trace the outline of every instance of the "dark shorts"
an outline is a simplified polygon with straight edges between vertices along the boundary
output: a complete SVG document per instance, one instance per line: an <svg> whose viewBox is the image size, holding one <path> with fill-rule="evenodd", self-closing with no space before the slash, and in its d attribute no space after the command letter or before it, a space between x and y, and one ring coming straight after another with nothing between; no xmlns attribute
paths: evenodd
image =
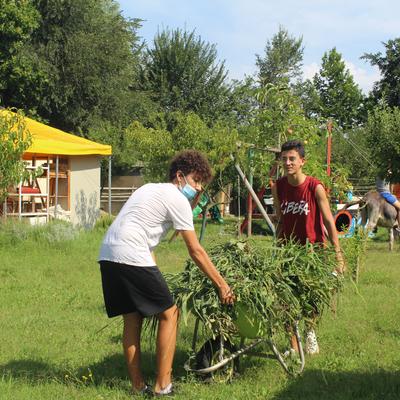
<svg viewBox="0 0 400 400"><path fill-rule="evenodd" d="M102 280L103 294L108 317L113 317L124 314L138 312L145 317L158 314L173 306L174 302L164 277L156 266L146 267L133 266L107 261L100 261L100 267Z"/></svg>

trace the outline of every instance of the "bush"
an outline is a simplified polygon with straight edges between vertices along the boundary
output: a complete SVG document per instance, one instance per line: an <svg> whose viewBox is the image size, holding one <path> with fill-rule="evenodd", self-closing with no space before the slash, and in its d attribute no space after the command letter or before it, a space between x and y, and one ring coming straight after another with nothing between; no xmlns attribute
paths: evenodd
<svg viewBox="0 0 400 400"><path fill-rule="evenodd" d="M62 244L66 242L74 240L79 234L79 230L70 223L58 220L54 220L44 225L37 225L33 226L23 219L22 221L11 219L9 219L0 223L0 245L5 246L12 246L27 241L32 241L38 243L46 243L50 245L55 245Z"/></svg>
<svg viewBox="0 0 400 400"><path fill-rule="evenodd" d="M115 217L109 214L105 214L101 216L96 222L93 229L96 230L102 231L106 231L112 223L114 221Z"/></svg>

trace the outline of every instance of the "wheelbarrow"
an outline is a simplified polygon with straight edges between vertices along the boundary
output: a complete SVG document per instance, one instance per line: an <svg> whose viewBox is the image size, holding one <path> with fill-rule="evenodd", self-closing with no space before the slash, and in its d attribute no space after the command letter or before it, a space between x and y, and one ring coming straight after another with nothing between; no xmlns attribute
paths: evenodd
<svg viewBox="0 0 400 400"><path fill-rule="evenodd" d="M196 352L200 322L199 318L196 319L194 329L192 343L192 351L195 357L190 357L183 366L185 370L199 375L210 380L218 382L226 382L231 380L238 368L239 357L246 355L251 356L276 359L288 375L295 376L301 374L305 365L305 360L301 337L299 331L298 323L294 323L293 330L299 351L297 354L290 351L280 352L272 337L266 337L262 324L256 316L252 316L244 306L238 309L238 317L235 322L238 333L237 338L238 343L225 340L223 336L219 335L214 338L207 340L200 349ZM256 348L262 344L268 344L271 352L261 351L256 351Z"/></svg>

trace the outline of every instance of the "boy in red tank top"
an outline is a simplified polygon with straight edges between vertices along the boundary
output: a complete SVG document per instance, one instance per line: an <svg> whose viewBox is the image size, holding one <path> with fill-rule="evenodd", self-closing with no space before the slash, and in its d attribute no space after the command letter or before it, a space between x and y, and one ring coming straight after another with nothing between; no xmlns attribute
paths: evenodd
<svg viewBox="0 0 400 400"><path fill-rule="evenodd" d="M281 159L285 176L277 180L272 189L273 199L278 221L277 234L278 238L292 238L304 245L307 241L314 243L322 243L326 241L324 227L328 233L328 237L336 252L337 264L336 273L342 273L344 269L344 263L341 251L337 232L324 187L318 179L305 175L302 169L305 163L305 151L302 142L293 139L283 144L281 148ZM306 351L311 354L319 353L319 349L314 330L307 332L306 345ZM293 337L292 348L297 349L297 344Z"/></svg>

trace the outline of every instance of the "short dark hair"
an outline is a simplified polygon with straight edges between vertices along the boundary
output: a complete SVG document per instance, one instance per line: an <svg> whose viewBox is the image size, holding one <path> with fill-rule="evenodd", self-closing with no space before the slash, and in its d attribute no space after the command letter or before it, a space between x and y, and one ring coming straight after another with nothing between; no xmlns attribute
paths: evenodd
<svg viewBox="0 0 400 400"><path fill-rule="evenodd" d="M281 153L285 151L293 150L297 151L300 156L300 157L304 158L305 156L305 150L303 142L302 142L299 140L290 140L281 145Z"/></svg>
<svg viewBox="0 0 400 400"><path fill-rule="evenodd" d="M171 161L169 169L169 180L173 181L176 176L177 171L182 171L183 175L187 175L194 172L201 182L206 183L210 182L212 178L211 168L207 159L202 153L196 150L185 150L176 154Z"/></svg>

